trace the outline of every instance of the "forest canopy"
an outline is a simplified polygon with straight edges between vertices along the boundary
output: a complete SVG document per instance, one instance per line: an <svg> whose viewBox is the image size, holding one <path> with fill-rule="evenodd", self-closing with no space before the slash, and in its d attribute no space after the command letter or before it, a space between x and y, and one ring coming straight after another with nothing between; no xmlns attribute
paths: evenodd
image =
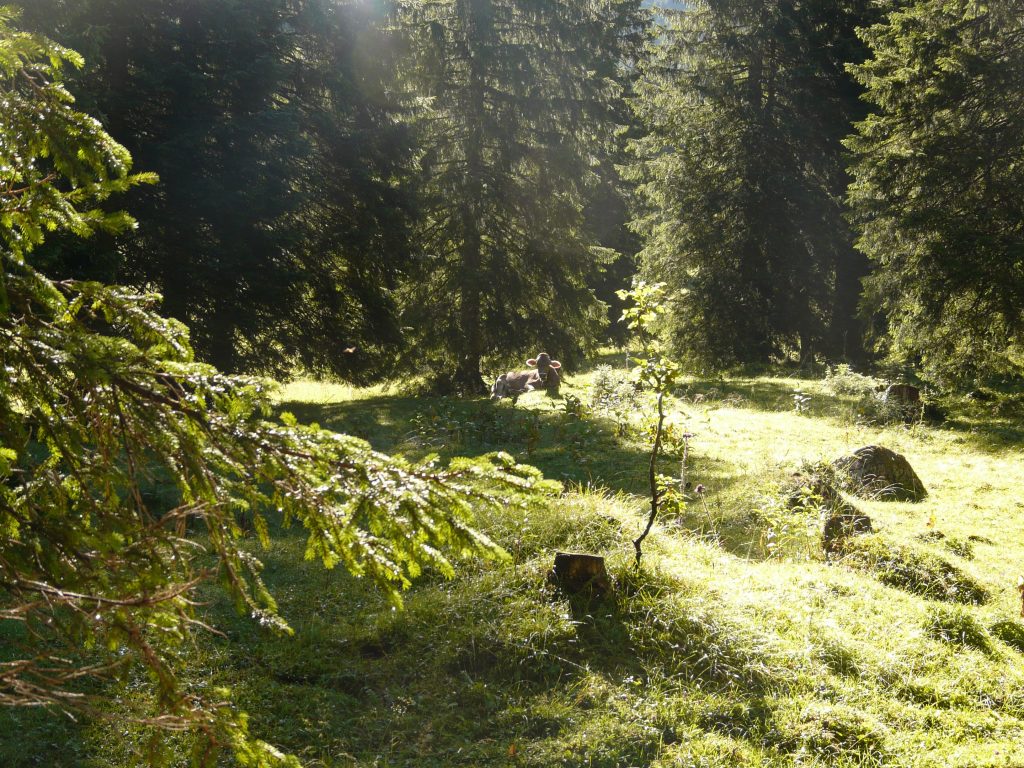
<svg viewBox="0 0 1024 768"><path fill-rule="evenodd" d="M1020 373L1020 253L1017 191L1019 2L755 2L708 0L652 10L637 0L535 3L523 0L339 1L34 0L22 3L23 24L85 55L86 63L69 81L77 97L160 183L134 188L123 199L139 226L116 237L52 240L37 257L50 274L133 285L161 292L164 313L187 324L199 357L227 371L286 376L301 370L365 382L416 370L441 389L482 392L481 371L547 347L572 366L608 338L623 340L617 291L628 288L635 271L667 286L670 309L664 328L677 356L708 370L785 362L884 364L917 378L959 387Z"/></svg>

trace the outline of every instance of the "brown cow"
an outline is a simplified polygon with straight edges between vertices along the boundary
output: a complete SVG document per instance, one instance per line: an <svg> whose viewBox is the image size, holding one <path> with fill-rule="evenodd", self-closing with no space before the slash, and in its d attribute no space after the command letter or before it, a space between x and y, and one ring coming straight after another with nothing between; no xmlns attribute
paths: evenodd
<svg viewBox="0 0 1024 768"><path fill-rule="evenodd" d="M528 359L526 363L536 370L509 372L499 376L492 387L491 400L498 400L504 397L510 397L515 401L521 394L538 389L546 389L550 395L557 395L560 387L560 376L558 371L561 367L560 361L552 360L547 352L542 352L535 358Z"/></svg>

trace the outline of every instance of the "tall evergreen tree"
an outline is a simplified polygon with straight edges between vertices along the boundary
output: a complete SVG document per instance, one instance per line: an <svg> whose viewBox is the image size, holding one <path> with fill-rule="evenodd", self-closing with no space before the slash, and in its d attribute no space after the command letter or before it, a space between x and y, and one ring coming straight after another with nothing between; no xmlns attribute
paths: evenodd
<svg viewBox="0 0 1024 768"><path fill-rule="evenodd" d="M462 392L482 392L481 361L485 356L546 348L568 361L595 338L604 316L588 282L607 255L588 230L584 209L612 129L608 106L619 91L612 75L595 64L623 41L620 32L639 14L636 2L567 0L542 4L531 0L446 0L434 3L402 3L397 21L409 45L409 64L403 75L424 101L419 125L422 154L421 216L417 245L422 251L421 271L405 295L406 322L413 330L430 367Z"/></svg>
<svg viewBox="0 0 1024 768"><path fill-rule="evenodd" d="M985 377L1021 373L1024 366L1024 1L920 0L864 33L874 57L856 70L874 110L848 144L855 154L855 179L850 195L860 233L858 247L878 265L867 283L866 308L884 318L877 342L893 362L916 367L926 377L945 384L967 383Z"/></svg>
<svg viewBox="0 0 1024 768"><path fill-rule="evenodd" d="M408 260L409 201L398 185L408 174L412 147L389 96L377 22L366 4L312 0L22 0L27 20L41 31L86 52L89 67L74 85L83 105L97 112L111 131L122 138L141 168L158 172L162 183L127 200L141 223L131 238L61 249L61 272L152 286L163 292L165 312L190 324L198 354L224 369L283 373L295 364L356 378L390 364L400 341L392 290Z"/></svg>
<svg viewBox="0 0 1024 768"><path fill-rule="evenodd" d="M717 368L741 362L766 362L797 349L804 359L820 351L834 357L857 353L859 335L853 321L864 261L852 248L852 237L844 221L842 200L847 180L841 140L864 108L858 103L859 87L845 71L844 63L864 58L854 30L877 14L877 4L864 0L852 3L833 0L780 0L771 4L746 0L706 0L666 15L666 28L645 71L635 104L650 133L635 143L638 160L633 176L641 185L642 205L634 225L644 238L643 267L650 278L666 282L673 294L671 328L678 353Z"/></svg>

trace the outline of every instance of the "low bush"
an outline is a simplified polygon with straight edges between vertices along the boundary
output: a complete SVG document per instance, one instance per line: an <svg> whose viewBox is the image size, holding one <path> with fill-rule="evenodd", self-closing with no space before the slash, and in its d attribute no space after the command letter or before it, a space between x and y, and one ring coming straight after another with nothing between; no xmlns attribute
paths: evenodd
<svg viewBox="0 0 1024 768"><path fill-rule="evenodd" d="M879 388L884 386L884 382L876 378L855 372L849 364L839 364L834 367L830 366L823 381L824 387L833 394L840 395L852 395L860 397L869 397L874 398Z"/></svg>

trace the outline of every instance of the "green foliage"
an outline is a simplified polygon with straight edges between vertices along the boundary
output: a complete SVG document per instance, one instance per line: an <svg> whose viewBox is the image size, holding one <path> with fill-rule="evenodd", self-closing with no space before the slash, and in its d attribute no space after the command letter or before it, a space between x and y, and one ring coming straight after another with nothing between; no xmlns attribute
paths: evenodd
<svg viewBox="0 0 1024 768"><path fill-rule="evenodd" d="M379 15L365 4L322 0L76 0L19 0L28 27L86 53L87 65L68 82L88 111L101 116L142 168L160 174L158 188L128 191L124 203L138 219L138 226L119 238L99 237L86 242L61 237L39 252L38 266L47 275L152 286L164 296L163 313L189 325L198 357L228 372L291 374L296 367L364 381L390 368L403 336L396 317L395 288L409 265L413 144L394 94Z"/></svg>
<svg viewBox="0 0 1024 768"><path fill-rule="evenodd" d="M873 57L853 70L874 110L846 143L855 156L849 198L859 233L858 246L877 266L865 285L864 308L878 316L875 342L892 363L918 367L923 377L947 386L1021 372L1024 323L1024 236L1020 224L1024 170L1024 126L1016 106L1024 99L1024 81L1017 75L1024 67L1024 4L1017 0L983 3L972 0L916 0L863 32Z"/></svg>
<svg viewBox="0 0 1024 768"><path fill-rule="evenodd" d="M172 657L196 626L196 588L215 577L240 611L268 629L290 632L260 574L261 564L250 552L252 539L268 547L272 526L297 523L306 529L305 556L364 578L399 603L399 592L426 568L451 577L453 555L505 556L501 548L469 526L473 509L510 503L509 496L550 487L533 468L519 466L505 453L453 460L446 469L429 459L416 464L379 454L362 440L298 423L286 414L273 422L271 390L262 380L227 376L194 361L186 327L155 312L158 296L96 282L48 279L33 265L34 250L49 232L82 235L131 227L131 218L88 207L151 177L130 176L131 157L92 119L75 109L62 83L62 68L79 57L45 39L12 30L12 11L0 11L0 100L9 106L0 117L0 249L4 303L0 318L0 577L0 631L13 638L0 665L0 703L73 709L91 705L95 691L86 682L146 669L146 685L153 694L148 722L168 728L197 729L205 738L195 762L211 763L219 747L230 746L243 765L293 764L245 733L245 721L214 691L204 695L182 689ZM143 490L156 481L173 487L172 503L157 503Z"/></svg>
<svg viewBox="0 0 1024 768"><path fill-rule="evenodd" d="M636 366L631 372L632 379L639 386L656 394L657 416L650 439L652 445L648 473L651 509L645 529L633 543L636 553L636 567L640 567L642 555L642 544L648 535L659 513L659 504L666 490L666 485L658 480L657 467L658 457L662 453L665 434L665 399L670 395L681 372L678 364L659 353L661 345L657 338L657 322L666 310L664 302L664 283L649 284L643 281L636 281L631 291L619 290L619 297L627 303L623 318L642 346L645 357L632 359ZM678 496L669 501L677 512L684 506ZM685 454L682 462L685 469Z"/></svg>
<svg viewBox="0 0 1024 768"><path fill-rule="evenodd" d="M638 185L639 206L633 226L642 237L641 274L667 283L672 294L668 325L675 354L715 370L745 362L766 363L796 352L808 362L820 351L835 357L857 355L860 335L854 314L865 262L854 250L841 201L847 181L841 139L863 112L857 87L843 66L864 56L854 30L877 17L879 4L867 1L752 3L742 0L704 0L664 14L665 26L642 69L633 104L646 132L632 144L636 159L628 177Z"/></svg>
<svg viewBox="0 0 1024 768"><path fill-rule="evenodd" d="M994 626L1020 623L1014 563L1021 562L1024 472L1019 441L991 443L992 414L955 412L943 428L883 429L884 439L910 456L933 492L923 507L869 505L888 542L957 560L942 547L946 538L971 541L977 556L962 567L993 596L989 604L965 609L990 634L991 653L937 640L928 629L933 599L885 587L870 571L806 556L819 535L815 505L789 512L779 506L754 520L763 494L800 467L800 457L830 455L878 439L880 429L843 417L849 396L832 396L818 380L686 378L691 392L719 391L704 402L669 404L668 424L684 405L694 422L708 420L688 474L714 490L704 494L719 538L698 535L708 524L694 488L678 518L665 509L659 534L646 542L641 572L621 546L646 520L644 450L635 430L619 441L600 429L600 419L577 421L537 392L521 398L516 408L492 407L509 425L492 429L516 457L526 453L528 415L539 414L543 438L533 454L551 477L566 472L577 482L558 498L486 509L476 523L513 557L509 561L461 563L450 581L431 568L403 594L405 609L397 612L369 583L303 560L307 538L298 527L273 535L261 575L296 633L292 638L262 631L211 585L201 591L198 618L224 631L227 638L204 632L174 654L186 691L208 693L230 687L232 699L249 714L249 732L310 765L404 766L515 765L543 768L594 765L821 767L1002 765L1022 741L1024 665ZM31 709L0 709L0 765L23 768L41 765L137 766L147 753L147 733L129 720L148 702L143 678L111 683L110 720L48 718ZM363 435L378 448L416 450L404 442L415 413L446 412L445 423L467 423L483 413L483 403L308 381L285 388L281 398L300 418ZM617 592L602 602L575 601L544 585L553 550L605 555ZM184 764L194 742L186 733L169 740L168 762ZM814 407L806 414L793 413L788 395L797 385L814 394ZM762 532L787 521L791 525L770 554L757 544ZM931 513L940 518L945 538L916 539ZM564 390L582 397L597 374L582 370ZM494 449L470 435L457 449L482 454ZM568 451L578 438L585 468ZM652 395L645 393L639 410L651 411Z"/></svg>
<svg viewBox="0 0 1024 768"><path fill-rule="evenodd" d="M420 269L404 293L404 316L420 352L416 364L426 363L439 382L463 392L483 392L479 363L484 356L546 350L570 365L598 338L606 313L591 289L599 269L617 254L599 246L584 211L613 151L616 103L619 97L618 64L645 19L637 0L619 0L597 4L575 0L540 4L526 0L447 0L437 3L399 2L395 25L409 48L400 79L422 106L415 125L421 150L419 200L421 215L416 234Z"/></svg>
<svg viewBox="0 0 1024 768"><path fill-rule="evenodd" d="M841 395L852 395L861 398L873 398L883 382L875 377L859 373L848 364L842 363L827 368L823 384L827 390L834 394Z"/></svg>
<svg viewBox="0 0 1024 768"><path fill-rule="evenodd" d="M614 369L607 365L601 365L594 370L590 390L590 405L596 413L609 416L614 420L617 435L622 438L629 433L632 427L632 417L640 406L640 394L636 385L626 371Z"/></svg>

